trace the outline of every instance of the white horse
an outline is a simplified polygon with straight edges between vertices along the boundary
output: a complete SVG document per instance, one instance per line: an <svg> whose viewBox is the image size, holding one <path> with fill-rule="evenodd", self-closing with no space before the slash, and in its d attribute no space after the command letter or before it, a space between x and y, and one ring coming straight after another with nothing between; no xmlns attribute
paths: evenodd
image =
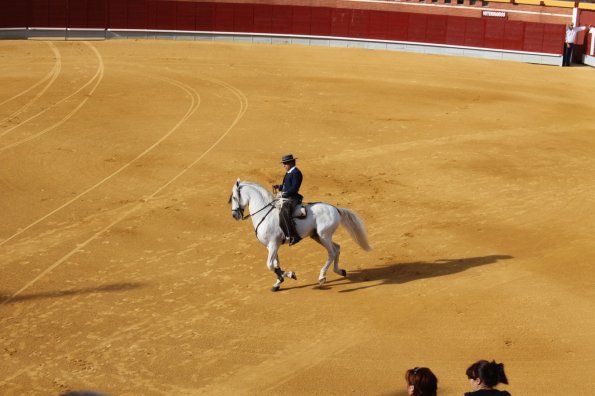
<svg viewBox="0 0 595 396"><path fill-rule="evenodd" d="M251 216L253 223L256 237L268 250L267 267L276 274L277 280L271 291L278 291L284 277L297 279L296 273L289 271L285 272L281 269L278 253L279 248L285 240L284 234L279 223L279 204L282 198L276 198L262 186L254 182L242 181L238 178L232 189L230 200L233 219L244 220ZM306 218L296 218L296 230L302 238L309 236L327 249L328 258L321 270L319 276L319 284L323 285L326 281L326 274L331 262L334 262L334 272L344 277L347 276L347 272L339 267L340 246L332 240L333 234L340 224L344 225L352 238L361 248L367 251L371 250L363 222L354 212L348 209L335 207L325 203L313 203L304 205L306 209ZM244 216L244 210L248 206L250 215Z"/></svg>

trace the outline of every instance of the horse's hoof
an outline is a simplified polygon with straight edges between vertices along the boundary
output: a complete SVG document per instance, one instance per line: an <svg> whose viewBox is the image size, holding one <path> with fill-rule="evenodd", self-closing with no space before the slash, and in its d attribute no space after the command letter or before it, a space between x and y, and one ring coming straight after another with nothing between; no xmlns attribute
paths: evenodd
<svg viewBox="0 0 595 396"><path fill-rule="evenodd" d="M295 272L291 272L289 275L290 278L294 280L297 280L297 276Z"/></svg>
<svg viewBox="0 0 595 396"><path fill-rule="evenodd" d="M326 278L322 278L320 279L319 280L319 286L323 286L325 284L326 280Z"/></svg>
<svg viewBox="0 0 595 396"><path fill-rule="evenodd" d="M341 271L341 275L344 277L348 276L347 275L347 271L343 269Z"/></svg>
<svg viewBox="0 0 595 396"><path fill-rule="evenodd" d="M279 291L280 287L281 286L273 286L271 290L272 292L276 292Z"/></svg>

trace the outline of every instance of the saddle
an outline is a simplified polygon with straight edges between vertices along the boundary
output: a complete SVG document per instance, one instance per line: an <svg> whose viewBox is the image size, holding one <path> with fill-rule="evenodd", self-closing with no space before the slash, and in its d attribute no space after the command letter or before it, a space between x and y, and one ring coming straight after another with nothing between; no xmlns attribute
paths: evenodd
<svg viewBox="0 0 595 396"><path fill-rule="evenodd" d="M295 219L303 219L307 217L307 214L306 205L301 202L301 195L300 198L299 203L296 204L292 213L291 217ZM281 208L279 201L278 201L274 203L274 206L279 209ZM281 197L280 192L278 195L277 193L277 198Z"/></svg>

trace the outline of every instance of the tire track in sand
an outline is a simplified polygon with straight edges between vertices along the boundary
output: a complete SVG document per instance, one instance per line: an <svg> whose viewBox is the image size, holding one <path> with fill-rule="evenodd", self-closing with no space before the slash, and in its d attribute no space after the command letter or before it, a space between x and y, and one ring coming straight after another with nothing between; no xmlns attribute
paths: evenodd
<svg viewBox="0 0 595 396"><path fill-rule="evenodd" d="M0 102L0 106L10 102L26 94L45 82L46 80L50 80L36 95L18 110L3 119L0 120L0 124L10 120L16 116L24 112L44 94L53 84L60 74L62 65L60 52L54 44L50 42L46 42L50 47L54 54L55 62L53 68L40 80L34 85L12 97Z"/></svg>
<svg viewBox="0 0 595 396"><path fill-rule="evenodd" d="M56 261L17 291L0 303L0 306L5 305L30 287L61 264L102 235L150 201L170 185L186 173L197 164L217 146L231 131L243 117L247 110L248 105L248 101L245 95L238 89L222 81L210 79L204 79L221 86L231 91L238 99L240 103L240 108L234 120L226 130L220 135L218 139L192 162L181 170L181 171L157 189L151 194L146 197L141 199L135 206L118 216L110 223L102 229L97 232ZM167 135L125 166L125 168L156 146L182 124L198 109L198 105L192 107L186 114ZM170 80L180 87L184 87L185 90L189 89L195 92L194 89L178 81ZM124 167L96 185L102 184L116 174L123 170ZM4 244L7 240L1 243Z"/></svg>
<svg viewBox="0 0 595 396"><path fill-rule="evenodd" d="M164 136L131 161L101 181L61 206L0 243L0 246L24 232L30 228L64 208L107 181L115 176L133 163L147 154L159 144L172 134L180 126L197 110L200 104L200 97L194 89L174 80L149 76L156 79L168 82L184 90L192 99L187 111L174 127L169 130ZM132 331L138 329L143 328L153 318L149 318L144 321L138 322L114 334L103 341L94 348L96 350L102 348ZM17 371L0 381L0 386L8 383L23 374L30 373L39 368L37 364L32 364ZM20 290L4 301L0 305L5 305L27 288L36 282L41 276L38 276L26 285ZM42 275L48 273L67 258L66 257L51 265ZM79 244L75 250L68 255L68 258L83 246ZM62 357L67 357L70 353L59 356Z"/></svg>
<svg viewBox="0 0 595 396"><path fill-rule="evenodd" d="M51 271L57 267L82 248L110 229L143 205L143 203L155 198L157 195L197 164L216 147L232 130L243 117L248 108L248 100L243 92L233 86L222 81L211 79L204 79L221 86L231 91L238 99L240 103L240 108L235 118L228 128L220 135L218 139L191 163L184 168L176 175L156 190L152 194L104 228L92 236L55 262L15 293L3 301L0 305L5 305ZM138 322L116 333L93 348L94 351L102 348L125 335L134 330L143 329L147 323L153 320L153 318L148 318L143 321ZM32 364L17 371L5 378L0 380L0 385L4 385L23 374L32 372L40 366L36 364ZM182 119L174 128L176 129L184 122L197 110L198 106L189 113L190 109ZM69 352L59 357L65 357L69 356ZM139 158L138 156L131 163Z"/></svg>
<svg viewBox="0 0 595 396"><path fill-rule="evenodd" d="M0 247L4 245L53 215L64 209L78 200L107 182L128 168L135 162L139 160L148 154L178 129L198 108L200 104L200 97L194 89L177 81L161 77L146 75L147 77L152 78L166 82L176 86L184 91L191 97L191 101L185 114L176 124L161 137L142 152L134 158L110 174L53 210L29 224L21 228L13 234L0 242Z"/></svg>
<svg viewBox="0 0 595 396"><path fill-rule="evenodd" d="M84 42L95 54L98 60L98 67L94 76L90 79L82 86L72 94L64 98L34 115L26 119L20 123L0 133L0 137L5 135L35 119L68 100L79 93L95 81L95 84L91 90L79 104L69 113L59 121L39 132L28 137L5 146L0 147L0 152L10 149L32 140L58 127L67 121L83 107L99 85L104 76L104 64L102 56L92 44L88 42Z"/></svg>

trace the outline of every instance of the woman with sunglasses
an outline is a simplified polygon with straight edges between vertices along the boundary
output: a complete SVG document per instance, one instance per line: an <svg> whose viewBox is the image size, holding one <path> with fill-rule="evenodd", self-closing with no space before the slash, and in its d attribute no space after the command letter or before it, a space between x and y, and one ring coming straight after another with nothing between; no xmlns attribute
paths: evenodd
<svg viewBox="0 0 595 396"><path fill-rule="evenodd" d="M470 381L472 392L465 392L465 396L511 396L509 392L505 391L500 391L494 387L500 383L508 384L508 380L504 371L504 365L501 363L496 363L495 361L489 362L486 360L480 360L471 365L467 370L466 373Z"/></svg>
<svg viewBox="0 0 595 396"><path fill-rule="evenodd" d="M423 367L415 367L415 368L407 370L405 374L405 378L408 386L408 395L413 396L437 396L437 387L438 379L429 368Z"/></svg>

